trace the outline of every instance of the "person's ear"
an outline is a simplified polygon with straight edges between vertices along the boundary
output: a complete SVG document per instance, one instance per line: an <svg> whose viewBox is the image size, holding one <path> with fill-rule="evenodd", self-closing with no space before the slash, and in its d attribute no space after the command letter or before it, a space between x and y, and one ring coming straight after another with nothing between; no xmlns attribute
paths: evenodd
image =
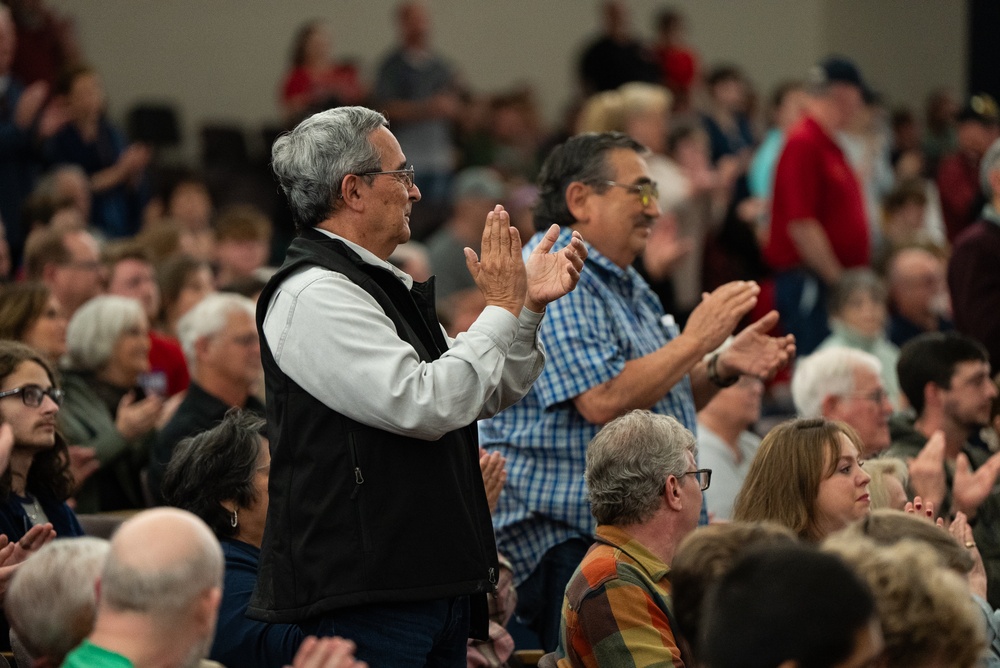
<svg viewBox="0 0 1000 668"><path fill-rule="evenodd" d="M361 185L363 178L353 174L349 174L344 176L341 182L341 194L340 198L348 208L356 211L364 209Z"/></svg>
<svg viewBox="0 0 1000 668"><path fill-rule="evenodd" d="M823 397L821 404L821 415L828 419L838 419L839 410L841 402L841 397L833 394L828 394Z"/></svg>
<svg viewBox="0 0 1000 668"><path fill-rule="evenodd" d="M569 184L566 190L565 196L567 208L575 220L582 222L586 222L589 217L588 204L593 193L593 189L589 186L579 181L574 181Z"/></svg>
<svg viewBox="0 0 1000 668"><path fill-rule="evenodd" d="M670 510L679 511L683 508L683 503L680 492L680 486L681 482L679 478L671 474L666 477L664 491L665 502Z"/></svg>

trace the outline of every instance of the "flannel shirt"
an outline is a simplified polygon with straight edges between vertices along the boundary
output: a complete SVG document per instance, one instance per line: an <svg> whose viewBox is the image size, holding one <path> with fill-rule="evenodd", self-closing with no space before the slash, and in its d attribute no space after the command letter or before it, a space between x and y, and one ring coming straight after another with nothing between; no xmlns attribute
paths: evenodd
<svg viewBox="0 0 1000 668"><path fill-rule="evenodd" d="M597 525L591 514L584 481L586 447L602 426L587 421L575 408L573 398L621 374L626 362L655 352L679 334L676 326L647 284L632 267L623 270L588 244L589 253L577 289L548 305L538 333L548 358L540 375L524 398L490 420L479 422L482 447L501 452L507 459L508 478L494 518L499 551L510 559L518 587L529 576L549 549L576 536L591 540ZM655 413L671 415L696 434L696 414L690 379L686 376L650 409ZM554 247L561 248L570 242L571 230L564 226ZM535 248L542 237L540 232L524 247L526 256Z"/></svg>
<svg viewBox="0 0 1000 668"><path fill-rule="evenodd" d="M588 668L600 666L659 666L681 668L685 665L673 628L675 624L671 609L669 567L626 532L616 526L600 525L597 529L597 542L590 550L570 580L564 600L558 667L563 668Z"/></svg>

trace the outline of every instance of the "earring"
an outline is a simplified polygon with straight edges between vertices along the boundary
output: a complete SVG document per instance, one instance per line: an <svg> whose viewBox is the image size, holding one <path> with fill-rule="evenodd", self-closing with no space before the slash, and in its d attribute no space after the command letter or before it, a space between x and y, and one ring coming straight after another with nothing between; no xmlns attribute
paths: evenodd
<svg viewBox="0 0 1000 668"><path fill-rule="evenodd" d="M238 509L234 508L232 517L230 522L232 527L235 528L238 526Z"/></svg>

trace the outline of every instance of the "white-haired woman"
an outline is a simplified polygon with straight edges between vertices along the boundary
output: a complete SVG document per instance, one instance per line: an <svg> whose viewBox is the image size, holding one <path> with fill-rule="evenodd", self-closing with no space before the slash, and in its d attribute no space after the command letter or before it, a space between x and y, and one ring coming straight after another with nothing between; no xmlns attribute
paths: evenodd
<svg viewBox="0 0 1000 668"><path fill-rule="evenodd" d="M143 374L149 371L149 324L141 305L133 299L111 295L96 297L85 304L73 315L67 331L67 368L64 381L66 400L59 417L62 430L70 444L94 447L101 467L84 483L77 496L78 512L91 512L138 508L145 505L139 473L149 460L149 449L164 409L162 397L146 393L139 385Z"/></svg>

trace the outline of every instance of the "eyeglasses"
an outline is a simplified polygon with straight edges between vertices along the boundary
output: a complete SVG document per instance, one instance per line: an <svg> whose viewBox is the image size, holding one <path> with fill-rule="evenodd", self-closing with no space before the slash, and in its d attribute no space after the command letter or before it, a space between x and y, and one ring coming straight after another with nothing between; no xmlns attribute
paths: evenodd
<svg viewBox="0 0 1000 668"><path fill-rule="evenodd" d="M876 404L881 405L890 397L884 388L879 388L870 392L858 393L851 393L847 395L841 395L858 398L872 402Z"/></svg>
<svg viewBox="0 0 1000 668"><path fill-rule="evenodd" d="M40 407L45 396L49 396L57 406L61 406L65 393L63 390L53 387L46 389L34 384L31 384L20 387L14 388L10 390L0 392L0 398L17 395L20 395L24 405L30 407Z"/></svg>
<svg viewBox="0 0 1000 668"><path fill-rule="evenodd" d="M678 479L686 475L693 474L700 485L701 492L707 490L710 486L712 471L711 469L698 469L700 470L688 471L676 476Z"/></svg>
<svg viewBox="0 0 1000 668"><path fill-rule="evenodd" d="M648 207L654 200L658 200L659 195L658 186L655 182L647 182L636 184L625 184L608 180L604 184L623 188L631 193L638 194L641 203L644 208Z"/></svg>
<svg viewBox="0 0 1000 668"><path fill-rule="evenodd" d="M408 190L413 187L415 174L413 165L409 165L405 169L365 172L356 174L356 176L367 176L390 175L394 175L405 185Z"/></svg>

